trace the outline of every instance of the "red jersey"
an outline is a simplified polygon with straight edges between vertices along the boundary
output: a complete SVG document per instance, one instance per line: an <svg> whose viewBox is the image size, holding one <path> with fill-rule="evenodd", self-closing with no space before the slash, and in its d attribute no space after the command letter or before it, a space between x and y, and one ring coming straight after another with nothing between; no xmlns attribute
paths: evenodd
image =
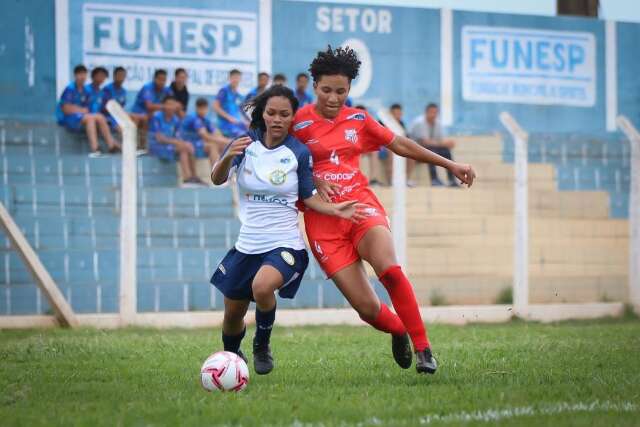
<svg viewBox="0 0 640 427"><path fill-rule="evenodd" d="M336 118L332 120L323 118L316 113L314 104L309 104L297 111L293 122L292 131L296 138L306 145L311 150L313 161L313 172L316 177L340 185L342 189L339 199L352 199L349 195L354 192L358 192L368 186L368 179L360 170L359 166L360 154L370 152L377 151L382 147L390 144L395 136L393 132L381 125L366 112L357 108L343 107Z"/></svg>

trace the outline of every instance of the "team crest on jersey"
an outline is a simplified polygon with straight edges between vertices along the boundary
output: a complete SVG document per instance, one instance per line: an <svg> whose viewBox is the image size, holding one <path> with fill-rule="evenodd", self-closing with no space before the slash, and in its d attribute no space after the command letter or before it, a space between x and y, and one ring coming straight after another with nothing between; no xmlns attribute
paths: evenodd
<svg viewBox="0 0 640 427"><path fill-rule="evenodd" d="M366 116L365 115L364 113L355 113L353 114L348 116L347 119L348 120L353 120L364 121Z"/></svg>
<svg viewBox="0 0 640 427"><path fill-rule="evenodd" d="M286 179L286 173L280 169L276 169L270 173L269 178L270 182L274 185L281 185L285 183Z"/></svg>
<svg viewBox="0 0 640 427"><path fill-rule="evenodd" d="M286 251L282 251L280 255L281 255L282 259L290 266L293 266L295 263L295 259L293 255L290 252Z"/></svg>
<svg viewBox="0 0 640 427"><path fill-rule="evenodd" d="M356 144L358 140L358 135L356 129L345 129L344 134L345 140L353 144Z"/></svg>
<svg viewBox="0 0 640 427"><path fill-rule="evenodd" d="M313 120L307 120L296 124L295 126L294 124L293 130L296 131L303 129L313 124Z"/></svg>
<svg viewBox="0 0 640 427"><path fill-rule="evenodd" d="M287 164L291 162L291 158L290 157L280 158L280 163L285 164Z"/></svg>

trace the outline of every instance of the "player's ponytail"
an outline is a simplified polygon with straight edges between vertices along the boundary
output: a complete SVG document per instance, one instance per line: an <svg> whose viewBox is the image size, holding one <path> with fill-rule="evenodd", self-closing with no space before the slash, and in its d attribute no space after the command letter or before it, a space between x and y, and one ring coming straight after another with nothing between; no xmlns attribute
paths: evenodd
<svg viewBox="0 0 640 427"><path fill-rule="evenodd" d="M250 129L255 130L266 131L266 125L263 118L265 108L269 99L277 96L287 98L291 104L293 114L295 114L298 108L298 101L292 90L285 86L281 85L274 85L269 88L259 95L251 99L248 103L244 105L244 109L251 116Z"/></svg>

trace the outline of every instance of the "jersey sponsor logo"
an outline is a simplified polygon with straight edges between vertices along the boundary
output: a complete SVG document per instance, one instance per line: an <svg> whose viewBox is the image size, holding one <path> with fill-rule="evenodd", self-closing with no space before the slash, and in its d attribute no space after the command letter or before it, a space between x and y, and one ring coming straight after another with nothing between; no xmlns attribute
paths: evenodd
<svg viewBox="0 0 640 427"><path fill-rule="evenodd" d="M280 163L285 164L286 164L290 163L292 159L290 157L280 158Z"/></svg>
<svg viewBox="0 0 640 427"><path fill-rule="evenodd" d="M356 129L345 129L344 134L344 136L345 140L353 144L356 144L358 140L358 135Z"/></svg>
<svg viewBox="0 0 640 427"><path fill-rule="evenodd" d="M226 276L226 270L224 266L222 265L224 264L219 264L218 268L224 276L225 274Z"/></svg>
<svg viewBox="0 0 640 427"><path fill-rule="evenodd" d="M269 178L270 182L274 185L280 185L284 184L286 180L286 176L287 176L285 172L279 169L276 169L269 174Z"/></svg>
<svg viewBox="0 0 640 427"><path fill-rule="evenodd" d="M246 193L245 196L246 200L251 202L279 204L280 205L286 206L290 203L284 198L278 197L278 196L262 194L256 194Z"/></svg>
<svg viewBox="0 0 640 427"><path fill-rule="evenodd" d="M320 176L323 180L328 181L348 181L353 179L357 172L353 172L347 173L348 172L335 173L331 172L327 172Z"/></svg>
<svg viewBox="0 0 640 427"><path fill-rule="evenodd" d="M280 254L283 260L290 266L294 266L295 262L295 258L294 257L290 252L286 251L282 251Z"/></svg>
<svg viewBox="0 0 640 427"><path fill-rule="evenodd" d="M296 124L295 126L294 124L293 130L296 131L303 129L309 126L314 123L313 120L307 120Z"/></svg>
<svg viewBox="0 0 640 427"><path fill-rule="evenodd" d="M366 116L365 115L364 113L357 113L349 115L346 119L349 120L353 120L364 121Z"/></svg>
<svg viewBox="0 0 640 427"><path fill-rule="evenodd" d="M306 142L307 145L317 144L319 141L320 140L313 138L315 139L311 139L307 141Z"/></svg>

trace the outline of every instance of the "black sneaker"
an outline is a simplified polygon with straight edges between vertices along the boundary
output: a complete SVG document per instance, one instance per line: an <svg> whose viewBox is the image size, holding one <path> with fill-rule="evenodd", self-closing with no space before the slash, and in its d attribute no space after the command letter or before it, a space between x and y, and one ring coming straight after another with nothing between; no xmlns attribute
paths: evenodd
<svg viewBox="0 0 640 427"><path fill-rule="evenodd" d="M418 373L423 373L434 374L437 369L437 360L433 356L430 348L426 348L425 350L416 352L416 369Z"/></svg>
<svg viewBox="0 0 640 427"><path fill-rule="evenodd" d="M242 351L243 350L238 350L236 354L243 360L244 360L244 362L248 364L248 360L247 358Z"/></svg>
<svg viewBox="0 0 640 427"><path fill-rule="evenodd" d="M274 367L274 363L272 355L270 349L269 345L258 345L254 344L253 349L253 354L254 368L257 374L262 375L268 374L272 371Z"/></svg>
<svg viewBox="0 0 640 427"><path fill-rule="evenodd" d="M407 333L403 335L392 335L392 351L395 362L403 369L407 369L411 367L413 356L411 349L411 344Z"/></svg>

